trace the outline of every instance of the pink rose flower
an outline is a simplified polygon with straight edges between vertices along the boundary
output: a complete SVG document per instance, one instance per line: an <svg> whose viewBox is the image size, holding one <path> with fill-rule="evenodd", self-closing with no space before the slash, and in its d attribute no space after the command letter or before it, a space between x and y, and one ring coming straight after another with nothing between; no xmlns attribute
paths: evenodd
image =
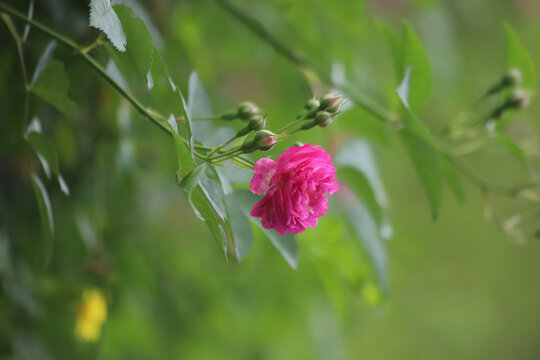
<svg viewBox="0 0 540 360"><path fill-rule="evenodd" d="M255 194L266 195L252 207L251 215L255 217L261 217L263 227L267 229L273 228L283 236L286 232L293 234L305 231L308 226L312 228L317 224L317 218L325 214L328 209L328 200L324 194L334 194L338 189L338 184L335 180L336 171L331 162L331 158L322 147L306 144L301 147L293 146L280 155L276 162L268 158L263 158L257 161L254 166L254 175L250 183L250 190Z"/></svg>

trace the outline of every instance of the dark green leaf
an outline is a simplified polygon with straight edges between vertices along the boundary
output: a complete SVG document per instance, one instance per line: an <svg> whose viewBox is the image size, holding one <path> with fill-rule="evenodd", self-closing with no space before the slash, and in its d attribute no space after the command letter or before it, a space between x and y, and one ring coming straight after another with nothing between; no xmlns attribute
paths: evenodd
<svg viewBox="0 0 540 360"><path fill-rule="evenodd" d="M68 79L62 63L53 59L46 67L40 75L38 79L33 86L31 90L37 95L67 115L74 115L76 111L75 103L68 97Z"/></svg>
<svg viewBox="0 0 540 360"><path fill-rule="evenodd" d="M224 220L226 219L226 212L224 202L225 195L223 189L220 179L214 167L212 166L207 166L200 180L200 184L201 188L207 197L209 201L219 216Z"/></svg>
<svg viewBox="0 0 540 360"><path fill-rule="evenodd" d="M111 0L90 0L90 18L89 22L90 26L99 29L105 33L115 47L120 51L125 51L127 42L125 34L121 23L117 15L111 6Z"/></svg>
<svg viewBox="0 0 540 360"><path fill-rule="evenodd" d="M44 267L48 266L52 255L52 242L54 235L54 223L51 203L46 189L40 179L34 174L32 174L32 179L35 195L38 203L44 242Z"/></svg>
<svg viewBox="0 0 540 360"><path fill-rule="evenodd" d="M123 29L127 38L126 52L119 57L127 56L134 60L135 63L142 76L146 79L152 67L154 59L154 48L151 35L142 19L133 13L132 9L123 5L114 5L114 10L118 16L122 24Z"/></svg>
<svg viewBox="0 0 540 360"><path fill-rule="evenodd" d="M508 70L513 68L521 70L522 80L522 86L530 91L534 90L536 81L534 64L527 50L520 41L513 30L507 23L505 26L506 34L506 65Z"/></svg>
<svg viewBox="0 0 540 360"><path fill-rule="evenodd" d="M41 73L49 63L52 59L53 54L56 47L56 41L53 40L49 42L37 63L36 67L34 71L30 85L31 87L35 84Z"/></svg>

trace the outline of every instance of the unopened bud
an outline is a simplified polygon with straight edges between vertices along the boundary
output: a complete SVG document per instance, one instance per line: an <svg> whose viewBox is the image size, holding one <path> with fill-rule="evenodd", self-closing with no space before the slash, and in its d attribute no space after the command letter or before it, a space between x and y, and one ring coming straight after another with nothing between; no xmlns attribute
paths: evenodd
<svg viewBox="0 0 540 360"><path fill-rule="evenodd" d="M259 111L258 107L254 104L250 102L244 102L239 105L238 109L238 113L237 113L239 118L246 121L251 119L253 116L257 115Z"/></svg>
<svg viewBox="0 0 540 360"><path fill-rule="evenodd" d="M303 142L297 141L294 143L293 142L293 146L300 147L304 146L305 144Z"/></svg>
<svg viewBox="0 0 540 360"><path fill-rule="evenodd" d="M276 141L275 134L270 131L266 130L259 130L255 135L254 142L258 149L263 151L267 151L273 148L276 143Z"/></svg>
<svg viewBox="0 0 540 360"><path fill-rule="evenodd" d="M310 110L314 109L319 108L320 104L319 100L312 98L313 99L309 99L304 105L304 108L309 111Z"/></svg>
<svg viewBox="0 0 540 360"><path fill-rule="evenodd" d="M521 84L522 80L522 74L520 70L515 68L513 68L508 70L508 71L503 78L502 81L503 86L508 87L513 87L518 86Z"/></svg>
<svg viewBox="0 0 540 360"><path fill-rule="evenodd" d="M337 105L341 102L341 98L336 95L330 94L328 94L320 98L320 103L319 110L326 110L333 107Z"/></svg>
<svg viewBox="0 0 540 360"><path fill-rule="evenodd" d="M220 116L221 119L226 120L233 120L238 118L238 111L231 110L224 113Z"/></svg>
<svg viewBox="0 0 540 360"><path fill-rule="evenodd" d="M257 116L250 119L248 124L249 128L253 131L258 131L264 129L266 120L266 116Z"/></svg>
<svg viewBox="0 0 540 360"><path fill-rule="evenodd" d="M315 124L321 127L325 127L331 124L333 120L332 115L332 114L326 111L319 111L316 115L315 120Z"/></svg>
<svg viewBox="0 0 540 360"><path fill-rule="evenodd" d="M507 106L508 108L512 108L520 110L524 109L528 107L530 103L530 96L528 92L522 89L517 89L511 93L507 101Z"/></svg>

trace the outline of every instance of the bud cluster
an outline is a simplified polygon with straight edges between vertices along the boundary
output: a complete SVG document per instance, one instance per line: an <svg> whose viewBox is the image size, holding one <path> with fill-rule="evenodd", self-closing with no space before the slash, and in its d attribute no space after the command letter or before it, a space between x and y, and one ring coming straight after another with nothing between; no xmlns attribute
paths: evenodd
<svg viewBox="0 0 540 360"><path fill-rule="evenodd" d="M522 72L518 69L510 69L503 77L499 83L486 93L489 95L495 94L505 89L509 89L510 91L504 102L493 111L491 118L498 119L502 118L507 110L521 110L527 108L530 103L530 93L520 87L522 80Z"/></svg>
<svg viewBox="0 0 540 360"><path fill-rule="evenodd" d="M328 94L318 99L311 99L307 101L304 107L306 112L303 118L306 119L313 119L313 120L303 125L300 129L305 130L309 129L315 126L326 127L332 124L334 117L340 113L343 102L343 98L332 94Z"/></svg>

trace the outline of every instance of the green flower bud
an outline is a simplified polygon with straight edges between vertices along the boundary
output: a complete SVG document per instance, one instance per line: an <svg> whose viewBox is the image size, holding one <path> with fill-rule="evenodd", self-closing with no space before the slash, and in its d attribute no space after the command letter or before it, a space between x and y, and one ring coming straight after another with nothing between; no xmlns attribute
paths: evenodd
<svg viewBox="0 0 540 360"><path fill-rule="evenodd" d="M310 110L314 109L319 108L320 104L319 100L312 98L313 99L309 99L304 105L304 107L306 110Z"/></svg>
<svg viewBox="0 0 540 360"><path fill-rule="evenodd" d="M231 110L224 113L220 116L221 119L226 120L233 120L238 118L238 111Z"/></svg>
<svg viewBox="0 0 540 360"><path fill-rule="evenodd" d="M315 124L321 126L321 127L325 127L331 124L333 119L332 120L333 115L330 113L326 111L319 111L316 115L315 120Z"/></svg>
<svg viewBox="0 0 540 360"><path fill-rule="evenodd" d="M244 102L239 105L238 110L238 116L241 120L245 120L245 121L249 120L259 113L259 111L258 107L254 104L250 102Z"/></svg>
<svg viewBox="0 0 540 360"><path fill-rule="evenodd" d="M257 116L250 119L248 125L250 129L254 131L258 131L264 129L266 120L266 116Z"/></svg>

